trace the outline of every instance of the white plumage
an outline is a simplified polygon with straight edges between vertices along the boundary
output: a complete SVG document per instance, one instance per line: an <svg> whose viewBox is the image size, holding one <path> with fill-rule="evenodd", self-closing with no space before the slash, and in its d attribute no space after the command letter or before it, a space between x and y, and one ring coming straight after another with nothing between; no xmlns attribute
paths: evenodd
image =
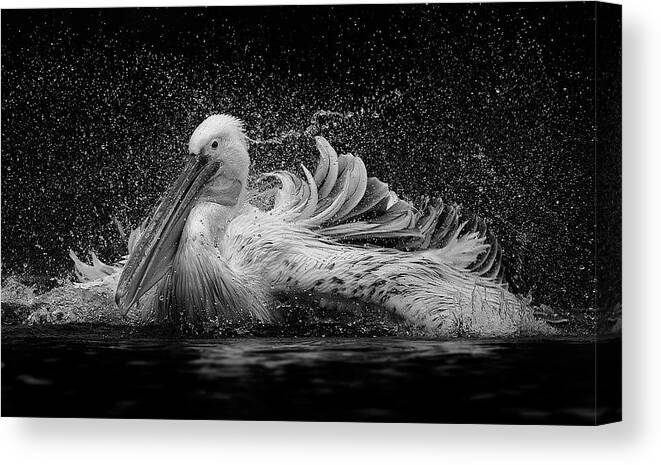
<svg viewBox="0 0 661 465"><path fill-rule="evenodd" d="M316 137L320 158L314 174L302 166L303 179L288 171L267 173L281 182L269 211L250 205L246 188L249 160L242 122L228 115L215 115L206 119L194 132L189 145L192 160L171 191L164 197L147 226L131 236L130 255L119 282L116 299L120 309L160 320L197 324L209 319L274 321L279 297L291 295L310 295L325 301L354 301L391 311L434 334L456 334L467 324L478 334L509 334L521 330L521 321L528 318L523 303L503 285L500 248L482 220L476 217L460 224L458 210L437 199L420 198L415 207L402 200L382 182L368 175L362 159L349 154L339 156L323 137ZM99 278L88 268L74 257L79 274Z"/></svg>

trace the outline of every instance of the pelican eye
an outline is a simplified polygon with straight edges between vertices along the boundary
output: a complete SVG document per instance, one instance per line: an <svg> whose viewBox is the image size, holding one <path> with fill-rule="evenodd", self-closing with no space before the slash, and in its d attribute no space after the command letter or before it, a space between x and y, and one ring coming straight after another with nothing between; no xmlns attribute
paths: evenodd
<svg viewBox="0 0 661 465"><path fill-rule="evenodd" d="M218 141L214 140L211 145L212 148L215 149L218 147Z"/></svg>

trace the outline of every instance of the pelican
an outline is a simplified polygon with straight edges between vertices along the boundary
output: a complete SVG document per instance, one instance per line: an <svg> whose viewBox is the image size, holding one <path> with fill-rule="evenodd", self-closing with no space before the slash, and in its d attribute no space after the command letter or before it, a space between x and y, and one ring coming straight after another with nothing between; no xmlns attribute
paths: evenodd
<svg viewBox="0 0 661 465"><path fill-rule="evenodd" d="M270 323L278 320L277 305L283 297L302 296L322 302L355 302L368 307L382 308L433 334L454 335L466 324L477 334L510 334L520 329L526 303L510 292L503 278L502 252L497 240L478 216L461 222L458 207L423 196L414 204L399 198L383 181L368 176L363 160L351 154L338 155L325 138L315 137L320 160L313 173L301 164L303 178L285 170L264 174L278 183L270 207L260 208L249 201L256 196L247 187L250 163L243 121L228 115L211 115L196 128L189 141L187 165L157 205L149 220L130 235L128 256L116 286L115 303L123 315L133 311L159 321L196 326L208 321L244 322L253 321ZM92 268L73 257L80 275L98 277L111 274L97 258Z"/></svg>

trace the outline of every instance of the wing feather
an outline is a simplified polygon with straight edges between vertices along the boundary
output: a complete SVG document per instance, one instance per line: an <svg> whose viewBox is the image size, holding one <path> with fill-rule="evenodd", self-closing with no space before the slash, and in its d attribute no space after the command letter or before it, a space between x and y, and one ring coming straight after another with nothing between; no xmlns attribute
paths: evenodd
<svg viewBox="0 0 661 465"><path fill-rule="evenodd" d="M498 283L503 282L502 251L494 235L489 231L484 220L477 216L462 220L459 206L444 203L440 198L421 197L414 205L398 197L385 183L374 177L368 177L365 165L361 158L348 154L338 155L325 138L318 136L315 141L319 154L319 160L313 175L303 166L305 180L287 171L278 171L269 174L280 181L281 186L276 195L273 211L292 223L300 224L334 240L359 244L383 245L424 254Z"/></svg>
<svg viewBox="0 0 661 465"><path fill-rule="evenodd" d="M316 140L316 145L320 153L320 164L322 167L321 171L319 168L315 171L315 181L319 187L319 198L326 198L335 184L338 176L338 157L336 152L324 138L319 136L315 138Z"/></svg>

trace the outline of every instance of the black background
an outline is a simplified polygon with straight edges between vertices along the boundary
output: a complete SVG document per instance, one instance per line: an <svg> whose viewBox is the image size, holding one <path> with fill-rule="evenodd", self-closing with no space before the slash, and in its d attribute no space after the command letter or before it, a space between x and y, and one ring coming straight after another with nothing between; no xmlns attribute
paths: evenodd
<svg viewBox="0 0 661 465"><path fill-rule="evenodd" d="M227 112L245 120L251 139L284 138L283 144L263 144L250 149L255 173L276 168L296 169L301 161L312 167L316 158L312 135L322 133L339 151L362 156L370 174L381 178L406 199L422 193L436 194L486 218L503 245L511 281L538 302L575 308L593 306L595 151L595 6L591 3L534 4L252 7L2 11L2 272L55 276L71 272L66 250L95 251L108 262L126 252L111 218L136 226L182 166L190 132L211 112ZM342 114L321 117L307 134L313 115L321 109ZM620 87L618 72L605 79L605 89ZM610 121L619 125L619 101L615 101Z"/></svg>

